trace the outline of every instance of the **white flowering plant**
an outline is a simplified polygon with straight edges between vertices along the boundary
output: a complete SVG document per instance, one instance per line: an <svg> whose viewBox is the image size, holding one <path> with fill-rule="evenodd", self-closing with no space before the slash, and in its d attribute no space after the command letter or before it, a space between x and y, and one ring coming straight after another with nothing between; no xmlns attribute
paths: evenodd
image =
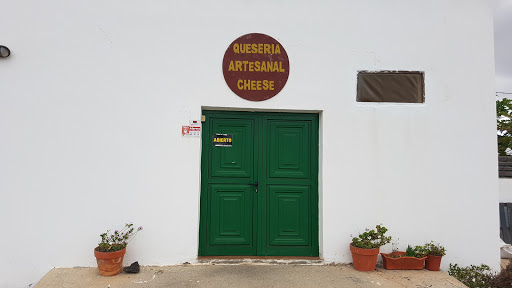
<svg viewBox="0 0 512 288"><path fill-rule="evenodd" d="M100 235L101 240L97 248L96 246L96 251L103 252L113 252L121 250L125 248L128 244L136 235L139 231L143 230L143 226L139 226L136 230L133 226L133 223L127 223L122 230L116 230L111 234L109 229L107 232Z"/></svg>

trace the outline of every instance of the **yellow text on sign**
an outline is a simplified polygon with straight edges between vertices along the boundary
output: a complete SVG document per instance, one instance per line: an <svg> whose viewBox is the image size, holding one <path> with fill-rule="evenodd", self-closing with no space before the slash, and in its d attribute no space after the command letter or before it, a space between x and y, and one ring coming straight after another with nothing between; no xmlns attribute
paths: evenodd
<svg viewBox="0 0 512 288"><path fill-rule="evenodd" d="M262 44L264 43L241 44L235 43L233 46L233 51L238 54L250 53L255 54L281 54L280 48L280 44Z"/></svg>
<svg viewBox="0 0 512 288"><path fill-rule="evenodd" d="M214 138L214 142L232 142L232 139L230 138Z"/></svg>
<svg viewBox="0 0 512 288"><path fill-rule="evenodd" d="M274 90L274 81L264 80L241 80L241 79L237 81L237 86L239 90Z"/></svg>
<svg viewBox="0 0 512 288"><path fill-rule="evenodd" d="M229 68L228 66L228 71L239 71L260 72L285 72L285 70L282 66L282 62L280 61L230 61Z"/></svg>

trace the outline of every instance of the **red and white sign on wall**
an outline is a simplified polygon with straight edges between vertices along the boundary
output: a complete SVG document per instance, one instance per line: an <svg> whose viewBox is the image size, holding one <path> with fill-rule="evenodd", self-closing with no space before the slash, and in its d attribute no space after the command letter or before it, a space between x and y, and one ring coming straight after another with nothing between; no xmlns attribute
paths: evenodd
<svg viewBox="0 0 512 288"><path fill-rule="evenodd" d="M190 130L190 126L182 126L182 134L183 136L188 135Z"/></svg>
<svg viewBox="0 0 512 288"><path fill-rule="evenodd" d="M275 96L282 90L286 83L289 75L289 62L287 54L283 46L276 40L268 35L257 33L253 33L244 35L233 41L226 51L223 60L223 72L225 80L227 84L233 92L242 98L252 101L261 101L269 99Z"/></svg>
<svg viewBox="0 0 512 288"><path fill-rule="evenodd" d="M196 120L191 120L189 126L182 126L182 136L200 136L201 134L201 126L200 121Z"/></svg>

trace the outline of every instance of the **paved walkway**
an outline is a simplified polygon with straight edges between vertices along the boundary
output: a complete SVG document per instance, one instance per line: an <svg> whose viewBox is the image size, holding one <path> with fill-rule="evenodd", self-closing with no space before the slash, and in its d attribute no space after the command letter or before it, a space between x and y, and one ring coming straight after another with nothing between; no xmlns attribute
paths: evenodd
<svg viewBox="0 0 512 288"><path fill-rule="evenodd" d="M510 262L511 264L512 260L511 259L501 259L501 269L505 269Z"/></svg>
<svg viewBox="0 0 512 288"><path fill-rule="evenodd" d="M395 287L436 288L467 287L444 272L435 272L424 270L408 270L396 271L379 268L375 271L369 272L361 272L354 270L351 265L279 265L247 263L234 265L210 264L141 267L141 272L137 274L127 274L123 273L112 277L104 277L99 275L96 268L56 268L47 273L35 287L40 288L76 287L129 288L182 287L287 287L357 287Z"/></svg>

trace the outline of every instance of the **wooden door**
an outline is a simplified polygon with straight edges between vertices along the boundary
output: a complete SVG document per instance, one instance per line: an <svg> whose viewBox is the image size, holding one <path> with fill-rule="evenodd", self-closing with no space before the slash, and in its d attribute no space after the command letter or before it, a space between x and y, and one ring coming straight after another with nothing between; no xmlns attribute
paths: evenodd
<svg viewBox="0 0 512 288"><path fill-rule="evenodd" d="M207 120L203 124L200 243L199 256L210 255L318 256L318 191L317 186L318 164L318 114L259 113L225 112L204 111ZM231 145L215 146L214 141L220 135L229 135Z"/></svg>

